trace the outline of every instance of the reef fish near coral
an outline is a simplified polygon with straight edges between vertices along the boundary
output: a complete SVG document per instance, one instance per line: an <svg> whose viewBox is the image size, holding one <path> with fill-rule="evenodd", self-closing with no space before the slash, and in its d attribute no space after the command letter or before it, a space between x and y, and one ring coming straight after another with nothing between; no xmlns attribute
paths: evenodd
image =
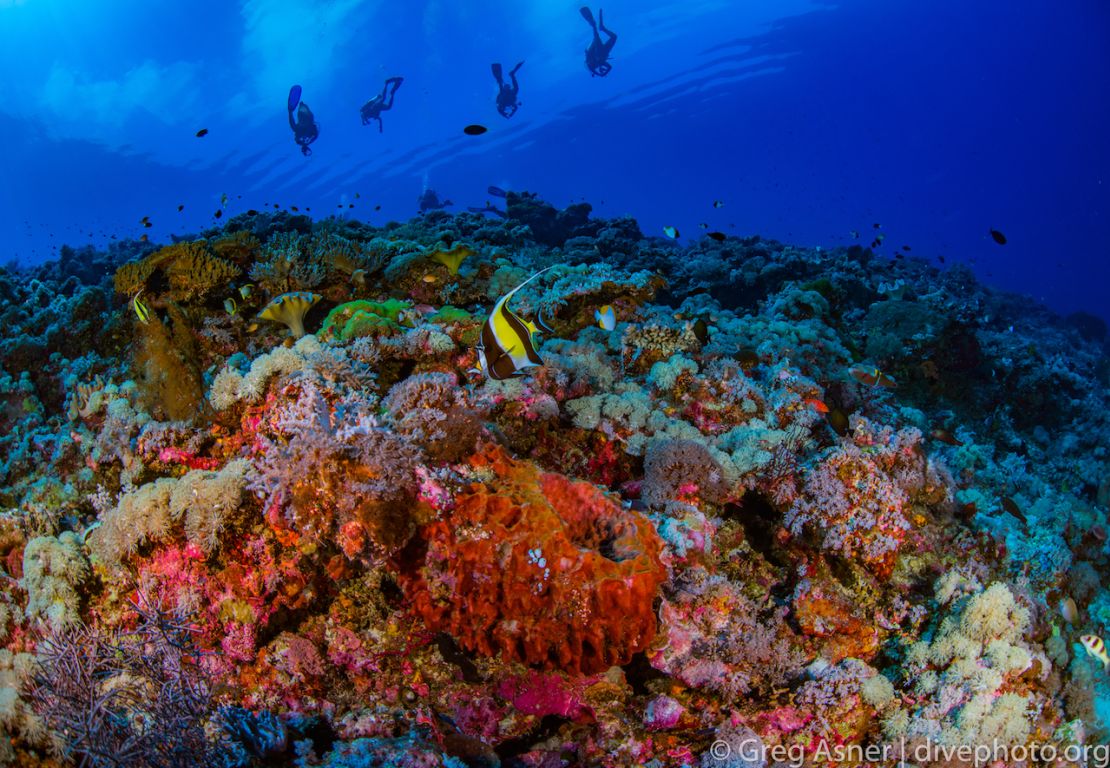
<svg viewBox="0 0 1110 768"><path fill-rule="evenodd" d="M140 296L144 290L140 289L132 299L132 306L135 314L139 321L145 325L150 323L150 312L145 303L141 301Z"/></svg>
<svg viewBox="0 0 1110 768"><path fill-rule="evenodd" d="M877 368L872 368L861 366L854 366L849 369L849 374L856 380L869 386L877 386L889 389L895 388L897 384L893 378Z"/></svg>
<svg viewBox="0 0 1110 768"><path fill-rule="evenodd" d="M531 276L504 295L498 300L482 328L481 341L478 347L479 369L492 379L499 380L519 375L529 368L544 365L535 347L533 336L537 331L536 325L525 321L513 312L507 304L521 288L552 267L547 267Z"/></svg>
<svg viewBox="0 0 1110 768"><path fill-rule="evenodd" d="M594 316L600 328L606 331L612 331L616 326L616 314L614 308L610 305L607 305L595 310Z"/></svg>
<svg viewBox="0 0 1110 768"><path fill-rule="evenodd" d="M1090 656L1096 659L1102 663L1104 670L1110 670L1110 658L1107 654L1104 642L1101 637L1095 635L1085 634L1080 637L1080 641Z"/></svg>

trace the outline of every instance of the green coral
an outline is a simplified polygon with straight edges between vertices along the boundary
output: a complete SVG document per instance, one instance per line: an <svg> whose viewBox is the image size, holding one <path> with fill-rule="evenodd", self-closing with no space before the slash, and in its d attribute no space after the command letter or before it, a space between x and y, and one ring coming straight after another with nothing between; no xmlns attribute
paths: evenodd
<svg viewBox="0 0 1110 768"><path fill-rule="evenodd" d="M449 305L445 305L432 314L427 317L428 321L435 324L447 325L470 322L473 318L471 314L465 310Z"/></svg>
<svg viewBox="0 0 1110 768"><path fill-rule="evenodd" d="M390 298L383 302L360 300L344 303L334 308L326 318L320 332L321 339L337 339L345 341L366 336L376 336L391 335L401 330L399 318L400 313L412 307L410 302Z"/></svg>

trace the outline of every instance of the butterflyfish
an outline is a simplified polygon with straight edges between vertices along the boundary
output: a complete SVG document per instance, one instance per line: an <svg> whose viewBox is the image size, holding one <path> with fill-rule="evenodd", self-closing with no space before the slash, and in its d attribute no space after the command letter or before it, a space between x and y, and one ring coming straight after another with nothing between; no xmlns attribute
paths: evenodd
<svg viewBox="0 0 1110 768"><path fill-rule="evenodd" d="M606 331L613 331L616 325L616 317L614 308L610 305L605 305L600 308L595 310L594 316L600 328Z"/></svg>

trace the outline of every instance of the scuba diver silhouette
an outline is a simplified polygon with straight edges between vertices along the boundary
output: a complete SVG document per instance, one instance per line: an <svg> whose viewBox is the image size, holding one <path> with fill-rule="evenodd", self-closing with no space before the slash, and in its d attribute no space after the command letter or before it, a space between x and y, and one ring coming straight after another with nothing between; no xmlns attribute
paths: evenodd
<svg viewBox="0 0 1110 768"><path fill-rule="evenodd" d="M599 9L597 22L595 22L593 15L589 8L584 6L580 8L580 12L584 19L590 24L593 31L593 39L586 51L586 65L593 76L605 77L613 68L608 59L617 39L617 35L604 26L603 11ZM599 30L609 36L603 43L599 34Z"/></svg>
<svg viewBox="0 0 1110 768"><path fill-rule="evenodd" d="M394 96L397 90L404 80L400 77L391 77L385 81L382 92L364 104L360 109L362 124L366 125L372 120L377 120L379 124L379 133L383 131L383 123L381 117L381 113L388 110L393 106Z"/></svg>
<svg viewBox="0 0 1110 768"><path fill-rule="evenodd" d="M294 85L290 90L287 105L288 119L290 127L294 133L294 140L301 149L303 155L308 156L312 154L309 146L319 137L319 128L315 121L314 116L308 105L300 100L302 88L298 85ZM294 120L294 110L296 114L296 120Z"/></svg>
<svg viewBox="0 0 1110 768"><path fill-rule="evenodd" d="M514 115L521 104L516 100L519 92L519 86L516 76L517 72L525 62L521 61L509 72L511 84L506 84L503 79L502 72L502 67L500 63L491 64L491 69L499 87L496 103L498 113L505 118L510 118Z"/></svg>
<svg viewBox="0 0 1110 768"><path fill-rule="evenodd" d="M447 207L453 205L452 201L448 199L440 200L435 190L429 188L424 190L418 199L419 211L422 214L432 210L439 210Z"/></svg>

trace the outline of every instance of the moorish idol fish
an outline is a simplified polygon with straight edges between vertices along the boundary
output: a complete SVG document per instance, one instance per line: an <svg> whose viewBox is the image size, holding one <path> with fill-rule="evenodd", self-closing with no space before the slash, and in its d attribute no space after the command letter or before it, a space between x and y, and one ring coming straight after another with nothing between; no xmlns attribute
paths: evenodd
<svg viewBox="0 0 1110 768"><path fill-rule="evenodd" d="M141 323L145 325L150 323L150 313L148 308L139 298L144 289L140 289L133 297L131 302L134 312Z"/></svg>
<svg viewBox="0 0 1110 768"><path fill-rule="evenodd" d="M500 380L520 375L528 368L544 365L536 349L534 335L538 329L534 323L525 321L513 312L508 305L515 293L534 279L552 267L548 267L534 274L500 298L494 306L481 331L481 339L478 349L478 369L494 380Z"/></svg>

